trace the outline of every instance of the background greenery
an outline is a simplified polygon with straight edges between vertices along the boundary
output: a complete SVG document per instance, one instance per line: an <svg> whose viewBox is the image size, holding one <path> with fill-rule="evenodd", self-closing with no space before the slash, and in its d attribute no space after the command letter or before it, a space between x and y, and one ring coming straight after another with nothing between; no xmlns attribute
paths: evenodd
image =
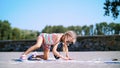
<svg viewBox="0 0 120 68"><path fill-rule="evenodd" d="M78 26L80 25L76 26L71 26L65 27L61 25L55 26L46 25L46 26L41 32L32 30L24 30L17 28L15 28L11 27L11 23L10 25L9 21L6 20L2 21L0 19L0 40L16 40L31 39L36 39L36 38L39 34L39 33L43 32L44 33L62 33L66 31L71 30L75 31L77 34L77 35L81 35L83 36L87 35L91 36L96 35L109 35L120 34L120 23L116 23L112 22L108 24L109 23L105 22L98 23L94 25L90 25Z"/></svg>
<svg viewBox="0 0 120 68"><path fill-rule="evenodd" d="M9 21L6 20L2 21L0 19L0 40L17 40L30 39L35 39L36 35L37 37L38 31L28 30L24 30L17 28L12 28L9 22Z"/></svg>

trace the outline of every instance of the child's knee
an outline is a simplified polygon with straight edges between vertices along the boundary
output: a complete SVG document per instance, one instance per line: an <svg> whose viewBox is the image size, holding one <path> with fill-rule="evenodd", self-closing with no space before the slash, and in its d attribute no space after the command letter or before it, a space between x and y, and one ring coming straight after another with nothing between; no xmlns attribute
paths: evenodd
<svg viewBox="0 0 120 68"><path fill-rule="evenodd" d="M44 60L48 60L48 56L44 56Z"/></svg>
<svg viewBox="0 0 120 68"><path fill-rule="evenodd" d="M44 53L44 60L48 60L49 56L49 54L48 53Z"/></svg>

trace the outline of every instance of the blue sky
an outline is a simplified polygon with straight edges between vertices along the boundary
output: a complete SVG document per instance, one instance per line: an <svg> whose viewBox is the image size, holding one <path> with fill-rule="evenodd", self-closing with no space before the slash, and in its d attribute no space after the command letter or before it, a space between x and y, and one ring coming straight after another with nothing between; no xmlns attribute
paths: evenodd
<svg viewBox="0 0 120 68"><path fill-rule="evenodd" d="M120 17L119 15L118 19L114 20L113 19L110 15L110 17L106 16L102 16L104 15L103 4L106 1L104 0L0 0L0 20L8 20L11 24L12 27L16 27L21 29L36 30L40 31L47 25L62 25L66 27L69 26L74 25L74 26L78 25L80 26L87 25L91 25L91 24L95 25L96 23L105 22L109 22L107 23L113 22L120 23Z"/></svg>

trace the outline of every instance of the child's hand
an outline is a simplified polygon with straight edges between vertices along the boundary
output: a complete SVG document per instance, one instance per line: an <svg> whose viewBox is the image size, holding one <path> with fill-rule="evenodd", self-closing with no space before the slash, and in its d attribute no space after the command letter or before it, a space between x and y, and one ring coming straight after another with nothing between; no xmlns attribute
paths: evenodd
<svg viewBox="0 0 120 68"><path fill-rule="evenodd" d="M69 58L69 60L74 60L71 58Z"/></svg>
<svg viewBox="0 0 120 68"><path fill-rule="evenodd" d="M69 60L74 60L72 58L68 57Z"/></svg>
<svg viewBox="0 0 120 68"><path fill-rule="evenodd" d="M69 58L67 57L62 58L65 60L69 60Z"/></svg>
<svg viewBox="0 0 120 68"><path fill-rule="evenodd" d="M62 58L65 60L72 60L74 59L67 57Z"/></svg>

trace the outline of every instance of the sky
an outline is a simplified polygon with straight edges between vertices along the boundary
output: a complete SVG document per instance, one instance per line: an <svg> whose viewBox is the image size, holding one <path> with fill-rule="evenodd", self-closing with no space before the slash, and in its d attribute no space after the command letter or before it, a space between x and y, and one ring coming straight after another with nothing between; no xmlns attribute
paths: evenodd
<svg viewBox="0 0 120 68"><path fill-rule="evenodd" d="M113 16L104 16L104 8L103 10L105 0L0 0L0 20L5 21L3 20L8 20L13 28L16 27L21 29L34 30L41 31L47 25L52 25L50 26L57 25L62 25L66 27L69 26L74 26L95 25L97 23L103 22L107 22L108 24L112 22L119 23L120 23L120 16L115 20L111 17Z"/></svg>

